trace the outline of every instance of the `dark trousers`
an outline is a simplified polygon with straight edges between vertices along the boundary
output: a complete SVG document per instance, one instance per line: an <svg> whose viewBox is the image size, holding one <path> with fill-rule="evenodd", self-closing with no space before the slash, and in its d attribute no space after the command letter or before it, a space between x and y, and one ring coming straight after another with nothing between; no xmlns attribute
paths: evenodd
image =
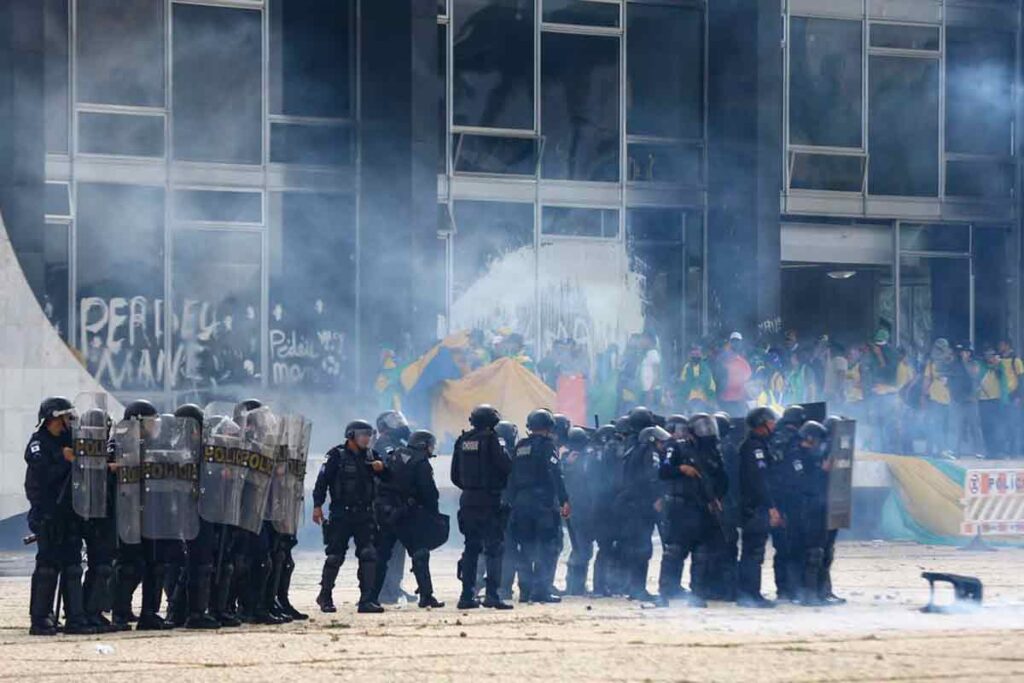
<svg viewBox="0 0 1024 683"><path fill-rule="evenodd" d="M542 507L527 506L513 509L510 535L520 548L520 563L517 567L521 592L525 592L531 599L541 599L549 596L560 549L561 533L560 519L556 509L546 509Z"/></svg>
<svg viewBox="0 0 1024 683"><path fill-rule="evenodd" d="M32 589L30 603L30 616L33 621L46 620L52 613L59 582L63 597L65 614L69 623L81 621L83 617L81 549L82 543L80 520L71 513L59 514L44 520L35 520L30 512L29 521L30 530L37 536L35 566L32 577Z"/></svg>
<svg viewBox="0 0 1024 683"><path fill-rule="evenodd" d="M464 551L459 563L458 576L462 583L463 597L474 597L479 557L483 553L486 559L486 592L488 597L497 598L502 574L502 560L504 549L505 528L509 518L501 504L489 505L464 505L459 509L458 518L459 528L465 539Z"/></svg>
<svg viewBox="0 0 1024 683"><path fill-rule="evenodd" d="M741 551L738 568L737 587L737 598L756 598L761 596L761 570L764 559L766 546L769 535L768 514L767 510L758 510L747 517L741 531Z"/></svg>
<svg viewBox="0 0 1024 683"><path fill-rule="evenodd" d="M325 524L324 533L326 557L321 580L321 591L328 593L333 589L337 576L344 561L350 540L354 542L358 566L357 574L360 591L360 603L372 600L375 579L377 559L375 541L377 529L372 510L368 507L364 509L349 509L337 510L332 507L329 519Z"/></svg>
<svg viewBox="0 0 1024 683"><path fill-rule="evenodd" d="M567 522L571 548L568 563L566 589L569 594L579 595L585 593L590 564L594 554L594 548L597 534L594 516L592 512L574 511L574 515Z"/></svg>
<svg viewBox="0 0 1024 683"><path fill-rule="evenodd" d="M99 518L82 521L82 534L87 554L87 566L83 586L83 597L85 613L90 616L98 616L112 608L113 566L117 543L116 525L113 518Z"/></svg>

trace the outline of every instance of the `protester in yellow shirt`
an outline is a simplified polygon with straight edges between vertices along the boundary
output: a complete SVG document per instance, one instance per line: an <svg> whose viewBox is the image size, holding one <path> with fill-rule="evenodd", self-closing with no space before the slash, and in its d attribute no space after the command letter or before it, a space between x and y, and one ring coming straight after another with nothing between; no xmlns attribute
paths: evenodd
<svg viewBox="0 0 1024 683"><path fill-rule="evenodd" d="M951 398L948 383L949 367L953 360L953 354L948 340L940 338L934 342L929 360L924 369L923 376L923 392L928 428L928 455L937 456L949 450L949 415Z"/></svg>

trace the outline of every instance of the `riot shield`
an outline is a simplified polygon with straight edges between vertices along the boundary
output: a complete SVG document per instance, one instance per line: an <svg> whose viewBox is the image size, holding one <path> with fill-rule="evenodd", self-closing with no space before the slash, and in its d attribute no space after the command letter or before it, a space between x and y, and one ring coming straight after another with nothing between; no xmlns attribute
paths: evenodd
<svg viewBox="0 0 1024 683"><path fill-rule="evenodd" d="M246 455L238 527L254 533L259 533L263 522L268 501L268 496L280 439L280 427L278 419L266 406L250 411L240 411L236 420L241 431L242 445Z"/></svg>
<svg viewBox="0 0 1024 683"><path fill-rule="evenodd" d="M144 419L141 424L142 440L142 494L143 498L142 523L142 537L155 540L194 540L199 532L197 455L201 437L194 420L166 414Z"/></svg>
<svg viewBox="0 0 1024 683"><path fill-rule="evenodd" d="M274 529L279 533L287 535L296 535L301 522L304 508L304 485L312 423L300 415L289 415L282 418L283 450L286 456L283 465L279 462L275 471L275 477L272 483L268 518L273 521Z"/></svg>
<svg viewBox="0 0 1024 683"><path fill-rule="evenodd" d="M142 520L141 457L141 439L140 424L138 420L131 419L119 422L114 429L114 438L117 474L116 524L120 541L126 544L137 544L141 542Z"/></svg>
<svg viewBox="0 0 1024 683"><path fill-rule="evenodd" d="M77 416L73 430L75 459L72 468L72 502L75 513L84 519L102 518L107 516L108 476L108 427L107 396L102 393L82 393L77 396L74 403Z"/></svg>
<svg viewBox="0 0 1024 683"><path fill-rule="evenodd" d="M241 509L241 501L244 484L247 454L243 447L240 428L230 417L231 412L224 413L210 407L216 407L212 404L205 409L206 421L203 428L203 451L200 465L199 516L208 523L238 526Z"/></svg>
<svg viewBox="0 0 1024 683"><path fill-rule="evenodd" d="M842 420L834 426L831 440L829 457L828 500L827 512L828 518L828 530L850 528L852 519L853 470L855 447L856 424L855 420Z"/></svg>

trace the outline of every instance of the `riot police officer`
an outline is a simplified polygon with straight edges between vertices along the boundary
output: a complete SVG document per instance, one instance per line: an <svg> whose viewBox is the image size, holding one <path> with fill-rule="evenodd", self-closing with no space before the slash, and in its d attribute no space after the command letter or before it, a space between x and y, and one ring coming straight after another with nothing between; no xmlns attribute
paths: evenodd
<svg viewBox="0 0 1024 683"><path fill-rule="evenodd" d="M663 604L676 595L687 555L691 558L691 592L688 598L690 606L705 607L711 578L710 563L712 552L720 547L716 534L720 533L718 520L721 513L721 500L725 493L727 482L719 448L717 423L710 415L699 413L689 419L689 428L693 440L677 440L668 449L661 461L658 475L667 485L662 511L663 516L664 550L659 581L659 596Z"/></svg>
<svg viewBox="0 0 1024 683"><path fill-rule="evenodd" d="M622 485L616 496L616 514L621 517L618 542L621 546L626 576L629 599L648 602L657 599L647 591L647 577L650 559L653 553L652 536L660 506L659 497L658 466L671 441L671 435L659 426L648 426L638 433L634 445L627 451L623 463ZM631 418L630 423L634 427L645 421Z"/></svg>
<svg viewBox="0 0 1024 683"><path fill-rule="evenodd" d="M739 455L738 451L740 443L744 437L742 424L735 424L733 419L726 412L719 412L714 415L718 427L724 471L728 484L725 496L722 500L721 527L723 537L721 547L717 557L717 568L714 572L715 579L712 591L714 598L735 602L736 596L737 565L739 554Z"/></svg>
<svg viewBox="0 0 1024 683"><path fill-rule="evenodd" d="M411 431L408 421L401 411L389 410L380 414L376 421L377 437L373 449L386 459L389 453L407 444ZM405 572L406 549L399 540L396 544L385 575L385 582L379 596L379 603L384 604L396 603L401 596L409 597L402 588L401 582Z"/></svg>
<svg viewBox="0 0 1024 683"><path fill-rule="evenodd" d="M826 470L828 442L827 430L818 422L806 421L798 431L799 441L797 452L788 465L792 467L795 484L787 522L790 532L790 540L792 552L789 573L795 585L795 597L802 605L815 606L826 604L820 580L823 569L828 532L827 527L827 498L828 474Z"/></svg>
<svg viewBox="0 0 1024 683"><path fill-rule="evenodd" d="M559 513L564 519L569 517L569 501L562 478L554 435L556 421L550 411L541 408L530 413L526 425L530 434L517 444L508 484L508 497L512 505L510 534L521 547L521 562L518 569L521 602L551 603L561 601L558 597L551 594L550 586L554 573L553 560L557 559L558 536L561 532Z"/></svg>
<svg viewBox="0 0 1024 683"><path fill-rule="evenodd" d="M827 605L838 605L845 604L846 600L836 595L833 590L831 575L831 569L835 556L835 547L839 529L829 529L827 533L820 579L820 593ZM836 429L843 419L834 415L828 417L823 425L827 432L829 457L823 466L826 472L831 472L833 463L831 453L836 438Z"/></svg>
<svg viewBox="0 0 1024 683"><path fill-rule="evenodd" d="M774 467L770 467L771 486L775 496L775 501L783 520L783 524L770 530L773 549L773 572L778 600L787 600L795 598L795 577L790 575L789 570L795 561L789 529L785 522L789 515L789 502L795 498L798 485L795 479L794 460L799 458L799 429L807 420L806 411L802 406L793 405L786 408L778 422L772 436L772 454Z"/></svg>
<svg viewBox="0 0 1024 683"><path fill-rule="evenodd" d="M512 598L512 587L515 581L517 568L520 563L520 550L518 545L508 534L507 524L502 559L501 580L499 588L499 595L504 601ZM516 446L518 442L518 427L512 422L502 420L495 426L495 431L504 444L510 461L514 459ZM507 487L503 494L503 507L510 509L511 505L507 498Z"/></svg>
<svg viewBox="0 0 1024 683"><path fill-rule="evenodd" d="M25 492L30 505L28 520L31 531L36 535L37 551L31 584L30 607L30 635L55 635L57 631L53 603L59 582L67 616L64 631L71 634L95 633L95 628L87 622L83 610L81 552L82 541L77 516L73 513L69 483L74 452L71 447L70 430L74 415L73 405L64 397L50 397L41 403L38 413L38 424L27 445L24 458L26 462Z"/></svg>
<svg viewBox="0 0 1024 683"><path fill-rule="evenodd" d="M384 456L389 475L388 479L381 483L374 507L379 527L377 546L377 570L374 593L374 601L385 584L386 574L392 570L388 560L400 540L409 553L412 563L412 570L417 582L418 604L420 608L439 608L445 605L435 598L429 564L431 546L436 544L424 536L424 532L439 516L439 496L429 459L435 455L436 439L430 431L420 430L410 434L407 444L391 450Z"/></svg>
<svg viewBox="0 0 1024 683"><path fill-rule="evenodd" d="M604 598L613 595L619 581L616 580L620 573L618 569L620 563L617 556L615 527L612 522L616 518L613 511L614 501L613 493L621 468L622 441L613 424L606 424L597 429L591 439L593 451L592 476L594 511L595 518L601 521L594 530L597 550L594 560L593 593Z"/></svg>
<svg viewBox="0 0 1024 683"><path fill-rule="evenodd" d="M354 539L358 564L358 578L360 593L358 613L381 613L383 609L373 598L377 559L375 543L376 527L372 509L379 479L387 476L386 465L380 457L370 446L374 433L373 425L363 420L355 420L347 425L345 431L346 441L330 450L316 480L313 495L313 523L324 526L324 534L326 559L323 567L320 592L316 600L322 611L327 613L336 612L332 594L337 576L344 561L350 539ZM329 492L331 499L329 517L325 520L322 508Z"/></svg>
<svg viewBox="0 0 1024 683"><path fill-rule="evenodd" d="M770 469L775 466L771 442L777 418L770 407L758 407L749 412L746 418L748 433L739 450L739 506L742 544L738 570L737 603L742 606L762 608L773 607L774 603L764 598L761 593L761 567L770 530L780 527L783 521L775 501L770 482Z"/></svg>
<svg viewBox="0 0 1024 683"><path fill-rule="evenodd" d="M579 427L573 427L567 432L566 451L561 460L565 486L574 511L568 523L571 548L568 564L565 592L570 595L581 596L586 594L586 585L599 523L596 511L596 485L597 467L595 451L585 430Z"/></svg>
<svg viewBox="0 0 1024 683"><path fill-rule="evenodd" d="M502 497L511 469L511 462L505 444L494 430L502 418L494 406L480 405L473 410L469 419L472 429L460 435L454 446L450 477L453 484L462 491L458 516L459 527L465 539L465 548L458 566L458 577L462 583L462 590L458 605L459 609L471 609L480 607L475 595L475 588L479 555L483 551L487 564L485 598L482 606L498 609L511 609L511 605L502 601L498 593L501 582L501 570L505 529L508 522L507 509L503 504Z"/></svg>

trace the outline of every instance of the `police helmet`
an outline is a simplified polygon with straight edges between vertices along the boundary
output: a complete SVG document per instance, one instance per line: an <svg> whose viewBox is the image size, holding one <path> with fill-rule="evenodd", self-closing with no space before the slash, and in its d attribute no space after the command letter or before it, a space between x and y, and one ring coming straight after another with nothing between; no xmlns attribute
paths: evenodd
<svg viewBox="0 0 1024 683"><path fill-rule="evenodd" d="M233 416L236 423L241 423L245 414L263 407L263 403L257 399L251 398L250 399L246 399L236 404L233 412Z"/></svg>
<svg viewBox="0 0 1024 683"><path fill-rule="evenodd" d="M770 422L777 422L778 418L774 410L769 407L758 407L751 410L746 417L746 423L749 429L755 429L766 425Z"/></svg>
<svg viewBox="0 0 1024 683"><path fill-rule="evenodd" d="M828 433L825 427L821 424L815 421L808 421L799 429L799 437L801 441L801 445L813 455L820 458L824 456L827 448L827 443ZM805 442L811 442L805 445Z"/></svg>
<svg viewBox="0 0 1024 683"><path fill-rule="evenodd" d="M196 420L201 426L204 421L204 414L202 409L198 405L189 403L180 406L174 411L174 416L178 418L190 418Z"/></svg>
<svg viewBox="0 0 1024 683"><path fill-rule="evenodd" d="M475 428L484 429L488 428L493 429L501 420L500 412L494 407L488 404L483 404L474 408L470 415L469 420L470 424Z"/></svg>
<svg viewBox="0 0 1024 683"><path fill-rule="evenodd" d="M66 398L62 396L55 396L44 399L39 406L38 415L39 426L42 426L47 420L74 414L74 408L71 402Z"/></svg>
<svg viewBox="0 0 1024 683"><path fill-rule="evenodd" d="M664 428L657 426L649 426L641 431L638 438L640 443L668 442L672 437Z"/></svg>
<svg viewBox="0 0 1024 683"><path fill-rule="evenodd" d="M717 421L707 413L697 413L690 417L689 427L694 436L699 439L712 438L718 438L719 436Z"/></svg>
<svg viewBox="0 0 1024 683"><path fill-rule="evenodd" d="M639 406L629 410L628 417L631 429L636 433L655 425L653 412L649 409L643 406Z"/></svg>
<svg viewBox="0 0 1024 683"><path fill-rule="evenodd" d="M833 434L836 427L842 420L843 418L837 415L829 415L824 422L823 425L830 436Z"/></svg>
<svg viewBox="0 0 1024 683"><path fill-rule="evenodd" d="M124 416L125 420L136 418L155 417L158 413L154 405L149 400L140 399L130 403L125 407Z"/></svg>
<svg viewBox="0 0 1024 683"><path fill-rule="evenodd" d="M616 427L612 424L606 424L597 429L592 436L592 440L596 443L601 444L605 444L616 436Z"/></svg>
<svg viewBox="0 0 1024 683"><path fill-rule="evenodd" d="M617 433L623 435L628 435L633 433L629 418L626 416L621 416L614 421L614 428Z"/></svg>
<svg viewBox="0 0 1024 683"><path fill-rule="evenodd" d="M84 427L103 427L107 426L108 416L104 410L97 408L92 408L82 413L78 418L79 424Z"/></svg>
<svg viewBox="0 0 1024 683"><path fill-rule="evenodd" d="M583 428L577 427L573 427L568 430L565 442L568 447L576 451L583 451L589 443L590 439L587 433Z"/></svg>
<svg viewBox="0 0 1024 683"><path fill-rule="evenodd" d="M500 438L504 440L507 445L514 446L518 438L518 427L513 423L502 420L493 428Z"/></svg>
<svg viewBox="0 0 1024 683"><path fill-rule="evenodd" d="M571 421L565 414L557 413L552 415L555 421L554 431L559 440L563 442L567 439L569 431L572 427Z"/></svg>
<svg viewBox="0 0 1024 683"><path fill-rule="evenodd" d="M526 423L527 429L532 432L543 431L549 431L554 429L556 425L555 418L549 410L541 408L533 411L528 415Z"/></svg>
<svg viewBox="0 0 1024 683"><path fill-rule="evenodd" d="M666 420L665 425L666 430L675 435L685 431L689 425L689 420L684 416L680 414L670 415Z"/></svg>
<svg viewBox="0 0 1024 683"><path fill-rule="evenodd" d="M781 418L779 421L780 425L791 425L796 428L798 428L808 421L805 408L800 405L792 405L785 408Z"/></svg>
<svg viewBox="0 0 1024 683"><path fill-rule="evenodd" d="M415 430L410 436L408 442L409 448L426 451L433 456L437 441L435 435L431 432L427 430Z"/></svg>
<svg viewBox="0 0 1024 683"><path fill-rule="evenodd" d="M351 439L362 433L372 437L375 431L373 426L368 421L361 419L357 419L347 424L345 430L345 439Z"/></svg>
<svg viewBox="0 0 1024 683"><path fill-rule="evenodd" d="M733 426L730 416L726 413L721 411L714 414L714 418L717 424L720 438L725 439L731 433Z"/></svg>
<svg viewBox="0 0 1024 683"><path fill-rule="evenodd" d="M376 428L379 433L383 433L404 427L408 428L409 424L406 418L400 411L391 410L382 413L377 417L376 424Z"/></svg>

